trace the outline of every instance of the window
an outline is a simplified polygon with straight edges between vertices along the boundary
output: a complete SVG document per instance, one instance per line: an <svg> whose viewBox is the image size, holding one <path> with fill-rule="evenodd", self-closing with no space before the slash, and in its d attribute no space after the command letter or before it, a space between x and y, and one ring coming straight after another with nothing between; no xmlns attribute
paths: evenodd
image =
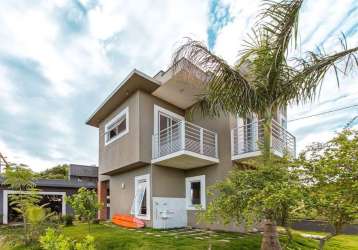
<svg viewBox="0 0 358 250"><path fill-rule="evenodd" d="M190 183L191 185L191 204L195 205L199 205L201 204L200 189L201 189L200 186L200 181L195 181Z"/></svg>
<svg viewBox="0 0 358 250"><path fill-rule="evenodd" d="M201 176L190 177L186 178L186 200L187 208L188 210L205 209L206 207L206 203L205 182L205 175L201 175Z"/></svg>
<svg viewBox="0 0 358 250"><path fill-rule="evenodd" d="M153 154L154 158L158 158L158 157L167 155L181 149L181 135L182 135L181 131L182 127L180 122L184 121L184 117L163 108L157 105L154 105L154 136L155 134L154 141Z"/></svg>
<svg viewBox="0 0 358 250"><path fill-rule="evenodd" d="M106 124L105 129L105 145L107 145L117 139L128 133L129 129L128 106L118 114L110 121Z"/></svg>
<svg viewBox="0 0 358 250"><path fill-rule="evenodd" d="M165 109L157 105L154 105L154 134L158 133L158 132L166 129L169 127L174 126L184 119L184 117L175 113Z"/></svg>
<svg viewBox="0 0 358 250"><path fill-rule="evenodd" d="M131 214L133 214L138 218L146 220L150 220L150 195L149 174L145 175L135 177L135 192L132 206L131 210Z"/></svg>

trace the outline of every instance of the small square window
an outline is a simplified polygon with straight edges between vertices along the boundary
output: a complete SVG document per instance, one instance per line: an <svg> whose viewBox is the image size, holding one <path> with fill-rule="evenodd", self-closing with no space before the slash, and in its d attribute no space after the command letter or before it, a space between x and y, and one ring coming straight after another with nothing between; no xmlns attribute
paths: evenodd
<svg viewBox="0 0 358 250"><path fill-rule="evenodd" d="M188 210L205 209L206 207L206 203L205 182L205 175L201 175L201 176L190 177L186 178L186 200L187 208Z"/></svg>

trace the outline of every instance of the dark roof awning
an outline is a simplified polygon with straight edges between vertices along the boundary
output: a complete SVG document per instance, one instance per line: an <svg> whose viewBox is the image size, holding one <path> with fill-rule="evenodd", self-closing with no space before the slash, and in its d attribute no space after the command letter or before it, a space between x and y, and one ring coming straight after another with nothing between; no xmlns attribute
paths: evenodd
<svg viewBox="0 0 358 250"><path fill-rule="evenodd" d="M40 188L45 187L67 188L78 188L82 187L89 188L96 188L96 186L97 186L95 182L85 181L70 180L58 179L39 179L35 181L36 187ZM3 179L4 178L0 177L0 185L3 185Z"/></svg>

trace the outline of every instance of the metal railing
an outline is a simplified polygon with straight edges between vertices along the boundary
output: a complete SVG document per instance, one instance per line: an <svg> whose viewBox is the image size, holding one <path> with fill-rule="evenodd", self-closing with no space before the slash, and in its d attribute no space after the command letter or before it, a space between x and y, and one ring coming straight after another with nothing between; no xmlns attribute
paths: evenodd
<svg viewBox="0 0 358 250"><path fill-rule="evenodd" d="M242 155L248 153L255 152L259 151L264 139L263 122L261 120L232 129L231 133L232 155L233 157ZM287 153L293 157L295 157L296 153L296 138L278 123L277 121L273 120L272 123L272 131L271 148L274 153L278 154L283 155Z"/></svg>
<svg viewBox="0 0 358 250"><path fill-rule="evenodd" d="M155 159L183 150L188 151L209 157L218 158L217 133L211 131L203 128L192 123L185 121L180 121L169 127L164 129L153 135L152 142L152 158Z"/></svg>

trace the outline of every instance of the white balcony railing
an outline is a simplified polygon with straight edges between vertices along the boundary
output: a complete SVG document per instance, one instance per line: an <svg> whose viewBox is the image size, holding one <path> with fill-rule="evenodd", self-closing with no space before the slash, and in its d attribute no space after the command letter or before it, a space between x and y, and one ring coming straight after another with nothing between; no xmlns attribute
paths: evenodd
<svg viewBox="0 0 358 250"><path fill-rule="evenodd" d="M204 156L214 158L218 158L217 133L211 131L186 121L180 121L169 127L153 135L152 142L152 156L153 160L181 151L185 151Z"/></svg>
<svg viewBox="0 0 358 250"><path fill-rule="evenodd" d="M262 120L232 129L231 133L232 155L232 159L240 159L248 157L252 155L256 155L260 153L260 147L259 145L263 143L263 125ZM282 156L286 153L294 157L296 153L296 141L295 137L279 124L277 121L273 120L272 125L272 133L271 148L273 153L277 155Z"/></svg>

